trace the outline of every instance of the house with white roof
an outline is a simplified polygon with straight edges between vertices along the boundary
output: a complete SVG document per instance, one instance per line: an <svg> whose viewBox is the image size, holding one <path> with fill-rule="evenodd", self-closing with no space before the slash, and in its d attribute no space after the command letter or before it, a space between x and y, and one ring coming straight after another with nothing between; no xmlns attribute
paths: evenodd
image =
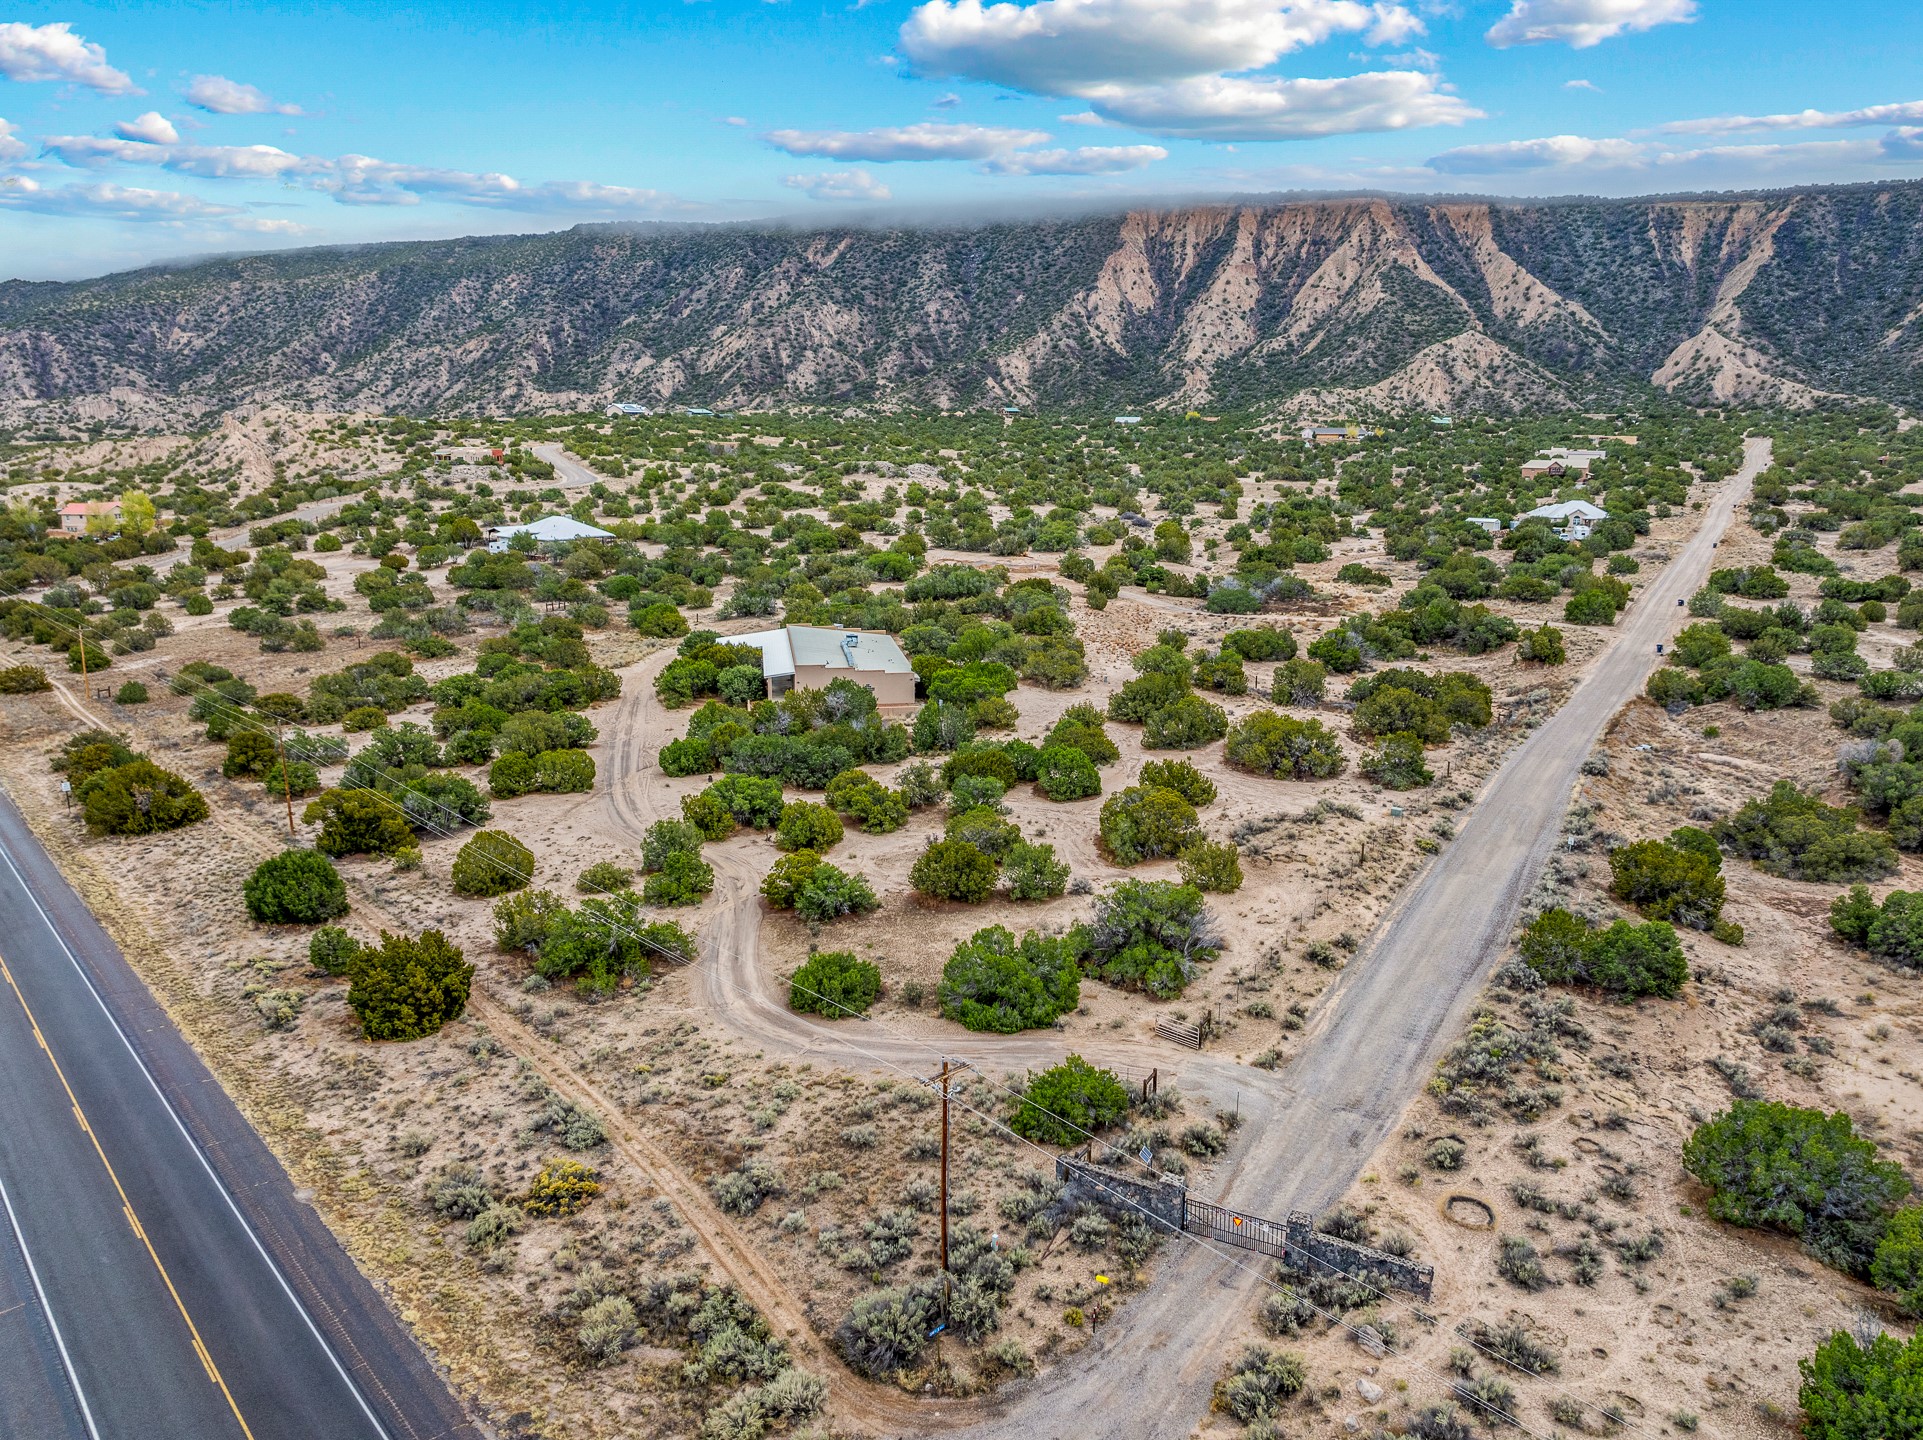
<svg viewBox="0 0 1923 1440"><path fill-rule="evenodd" d="M487 526L484 531L489 550L498 553L507 551L514 536L524 534L530 536L540 547L582 540L606 541L616 538L612 533L565 515L543 517L524 524Z"/></svg>
<svg viewBox="0 0 1923 1440"><path fill-rule="evenodd" d="M1588 501L1574 500L1539 506L1518 517L1518 521L1534 518L1546 519L1561 539L1579 541L1587 538L1597 524L1608 518L1608 512Z"/></svg>
<svg viewBox="0 0 1923 1440"><path fill-rule="evenodd" d="M885 632L815 626L791 625L765 631L723 637L723 644L756 646L762 653L762 670L769 697L774 699L792 689L824 689L835 679L849 679L873 692L884 714L914 708L916 675L895 637Z"/></svg>

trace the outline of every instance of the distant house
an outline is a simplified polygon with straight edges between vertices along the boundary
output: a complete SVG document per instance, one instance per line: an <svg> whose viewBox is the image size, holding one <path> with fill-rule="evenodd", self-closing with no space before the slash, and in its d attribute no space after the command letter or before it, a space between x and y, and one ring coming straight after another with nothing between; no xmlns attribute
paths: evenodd
<svg viewBox="0 0 1923 1440"><path fill-rule="evenodd" d="M1446 415L1431 415L1428 422L1437 427L1453 427L1453 417Z"/></svg>
<svg viewBox="0 0 1923 1440"><path fill-rule="evenodd" d="M1574 449L1554 447L1537 452L1537 458L1523 463L1519 469L1524 477L1544 476L1561 477L1571 472L1586 473L1595 462L1605 458L1605 452L1600 450Z"/></svg>
<svg viewBox="0 0 1923 1440"><path fill-rule="evenodd" d="M692 417L713 417L715 412L709 408L691 407L683 407L683 414Z"/></svg>
<svg viewBox="0 0 1923 1440"><path fill-rule="evenodd" d="M792 625L766 631L724 637L724 644L753 645L762 651L762 673L771 699L794 689L824 689L835 679L849 679L870 690L885 713L898 713L915 705L916 673L894 637L884 632L812 626Z"/></svg>
<svg viewBox="0 0 1923 1440"><path fill-rule="evenodd" d="M70 502L62 506L59 517L61 531L69 533L84 533L88 530L90 521L99 518L111 529L118 529L122 511L119 501L100 501L96 502Z"/></svg>
<svg viewBox="0 0 1923 1440"><path fill-rule="evenodd" d="M1548 520L1559 537L1571 541L1580 541L1588 537L1598 523L1608 518L1608 512L1587 501L1575 500L1540 506L1525 513L1518 520L1537 518Z"/></svg>
<svg viewBox="0 0 1923 1440"><path fill-rule="evenodd" d="M1523 478L1537 478L1542 477L1561 478L1568 473L1568 467L1559 459L1538 459L1523 462L1519 469Z"/></svg>
<svg viewBox="0 0 1923 1440"><path fill-rule="evenodd" d="M1003 406L1003 414L1011 416L1016 416L1021 414L1020 407L1012 405Z"/></svg>
<svg viewBox="0 0 1923 1440"><path fill-rule="evenodd" d="M445 446L433 452L435 458L456 463L479 464L503 458L505 453L503 449L479 445Z"/></svg>
<svg viewBox="0 0 1923 1440"><path fill-rule="evenodd" d="M1121 425L1136 425L1141 423L1142 417L1138 415L1121 415L1114 418L1114 423Z"/></svg>
<svg viewBox="0 0 1923 1440"><path fill-rule="evenodd" d="M1479 527L1491 534L1497 534L1503 529L1503 522L1497 517L1465 517L1466 523Z"/></svg>
<svg viewBox="0 0 1923 1440"><path fill-rule="evenodd" d="M1319 426L1303 427L1301 437L1305 442L1317 444L1331 444L1356 441L1367 437L1371 432L1364 427L1357 425L1340 426Z"/></svg>
<svg viewBox="0 0 1923 1440"><path fill-rule="evenodd" d="M498 553L508 550L514 535L528 534L540 547L580 540L611 540L616 538L611 532L580 522L569 515L544 517L524 524L487 526L483 531L489 550Z"/></svg>
<svg viewBox="0 0 1923 1440"><path fill-rule="evenodd" d="M613 418L632 416L648 416L653 413L647 406L631 403L615 403L606 407L605 412L606 416Z"/></svg>

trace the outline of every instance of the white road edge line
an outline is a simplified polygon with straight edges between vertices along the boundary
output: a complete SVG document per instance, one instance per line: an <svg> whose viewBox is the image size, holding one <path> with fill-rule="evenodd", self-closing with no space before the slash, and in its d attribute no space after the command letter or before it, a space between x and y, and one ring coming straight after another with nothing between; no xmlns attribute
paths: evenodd
<svg viewBox="0 0 1923 1440"><path fill-rule="evenodd" d="M394 1440L279 1268L199 1145L124 1032L54 922L16 864L7 845L0 840L0 857L6 864L121 1041L250 1241L353 1397L380 1440Z"/></svg>
<svg viewBox="0 0 1923 1440"><path fill-rule="evenodd" d="M100 1434L61 1330L43 1286L19 1220L5 1186L4 1180L0 1178L0 1204L6 1211L11 1229L33 1285L40 1308L48 1323L61 1359L62 1365L80 1410L89 1435L95 1440L100 1440Z"/></svg>

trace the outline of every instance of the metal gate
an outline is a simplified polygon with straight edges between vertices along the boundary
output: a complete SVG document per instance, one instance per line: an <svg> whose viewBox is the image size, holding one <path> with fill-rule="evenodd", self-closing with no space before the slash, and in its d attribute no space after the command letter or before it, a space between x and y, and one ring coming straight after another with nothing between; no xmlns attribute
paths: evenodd
<svg viewBox="0 0 1923 1440"><path fill-rule="evenodd" d="M1288 1256L1288 1232L1285 1224L1236 1211L1188 1196L1185 1206L1185 1231L1210 1237L1230 1245L1282 1259Z"/></svg>

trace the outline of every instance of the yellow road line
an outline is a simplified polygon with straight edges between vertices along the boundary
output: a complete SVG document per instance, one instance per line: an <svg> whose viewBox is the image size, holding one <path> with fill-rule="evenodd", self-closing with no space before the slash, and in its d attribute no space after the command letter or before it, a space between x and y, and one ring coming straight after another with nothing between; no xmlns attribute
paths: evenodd
<svg viewBox="0 0 1923 1440"><path fill-rule="evenodd" d="M47 1057L68 1097L77 1122L92 1144L121 1200L124 1214L133 1232L143 1245L173 1300L190 1336L192 1345L210 1381L219 1388L246 1440L253 1440L253 1434L203 1340L172 1279L157 1253L59 1064L4 959L0 956L0 972L24 1012L38 1044Z"/></svg>

